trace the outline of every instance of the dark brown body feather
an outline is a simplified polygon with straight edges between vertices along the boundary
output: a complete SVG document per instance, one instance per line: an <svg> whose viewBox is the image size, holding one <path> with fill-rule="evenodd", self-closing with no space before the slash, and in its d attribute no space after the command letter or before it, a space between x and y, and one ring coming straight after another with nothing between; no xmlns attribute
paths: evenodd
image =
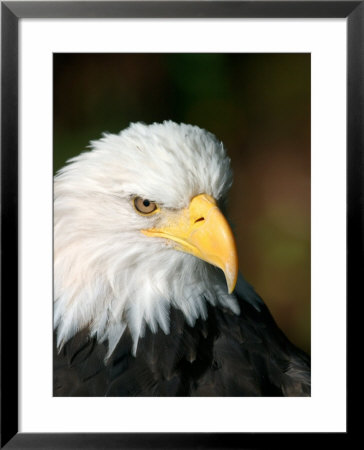
<svg viewBox="0 0 364 450"><path fill-rule="evenodd" d="M104 363L106 352L106 345L97 343L94 338L89 338L87 330L80 332L66 344L60 353L54 350L54 396L310 396L310 364L309 357L290 343L277 326L268 310L263 303L257 307L246 301L240 300L241 314L237 316L228 310L217 307L209 306L207 320L198 319L194 327L188 326L181 312L171 309L171 332L166 336L161 330L154 334L147 329L144 337L139 340L136 358L131 354L132 340L129 332L125 332L108 362Z"/></svg>

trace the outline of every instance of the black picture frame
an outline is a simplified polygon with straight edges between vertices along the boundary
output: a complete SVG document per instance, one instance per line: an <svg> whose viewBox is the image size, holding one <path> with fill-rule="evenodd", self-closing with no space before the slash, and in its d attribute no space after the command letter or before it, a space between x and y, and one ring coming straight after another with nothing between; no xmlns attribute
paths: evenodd
<svg viewBox="0 0 364 450"><path fill-rule="evenodd" d="M1 2L1 216L1 448L57 449L158 448L255 448L264 446L269 448L274 445L304 445L310 437L309 432L299 436L295 433L283 435L279 433L112 433L18 433L18 260L18 144L18 21L22 18L237 18L346 18L347 22L347 210L347 304L361 299L363 294L361 279L363 271L362 244L363 153L364 135L364 1L186 1L134 1L36 2ZM347 432L335 434L336 443L343 444L352 435L349 420ZM315 443L319 445L319 441L328 439L326 434L315 434ZM348 334L348 352L352 351ZM349 358L347 375L350 375Z"/></svg>

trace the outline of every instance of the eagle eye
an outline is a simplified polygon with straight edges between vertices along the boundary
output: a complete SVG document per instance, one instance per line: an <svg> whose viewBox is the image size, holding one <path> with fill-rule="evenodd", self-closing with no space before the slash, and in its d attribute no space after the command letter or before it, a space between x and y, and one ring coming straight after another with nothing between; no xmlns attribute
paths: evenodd
<svg viewBox="0 0 364 450"><path fill-rule="evenodd" d="M157 211L158 207L156 203L151 201L147 199L144 199L140 197L135 197L134 200L134 206L137 211L138 212L144 215L152 214L153 213Z"/></svg>

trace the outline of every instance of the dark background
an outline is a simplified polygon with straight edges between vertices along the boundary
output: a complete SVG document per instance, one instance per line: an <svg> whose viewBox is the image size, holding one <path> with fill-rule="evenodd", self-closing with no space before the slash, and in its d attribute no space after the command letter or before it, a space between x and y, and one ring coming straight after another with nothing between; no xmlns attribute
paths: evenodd
<svg viewBox="0 0 364 450"><path fill-rule="evenodd" d="M84 151L90 140L98 139L104 131L117 133L134 121L159 122L168 119L197 125L210 131L223 141L232 160L234 180L229 202L229 216L234 225L238 248L240 270L263 298L280 326L295 344L310 353L310 54L54 54L54 170L61 168L67 159Z"/></svg>

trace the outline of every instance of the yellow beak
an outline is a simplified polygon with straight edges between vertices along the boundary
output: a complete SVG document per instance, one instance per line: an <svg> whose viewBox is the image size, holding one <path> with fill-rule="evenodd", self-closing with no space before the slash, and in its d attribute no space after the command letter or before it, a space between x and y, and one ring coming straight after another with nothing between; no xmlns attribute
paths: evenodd
<svg viewBox="0 0 364 450"><path fill-rule="evenodd" d="M233 291L236 284L238 269L238 261L236 245L232 231L226 219L217 206L215 200L210 196L206 194L202 194L193 198L190 203L189 207L176 214L171 215L164 227L141 230L146 236L160 237L174 241L175 248L181 251L189 253L201 259L222 269L225 275L229 294Z"/></svg>

